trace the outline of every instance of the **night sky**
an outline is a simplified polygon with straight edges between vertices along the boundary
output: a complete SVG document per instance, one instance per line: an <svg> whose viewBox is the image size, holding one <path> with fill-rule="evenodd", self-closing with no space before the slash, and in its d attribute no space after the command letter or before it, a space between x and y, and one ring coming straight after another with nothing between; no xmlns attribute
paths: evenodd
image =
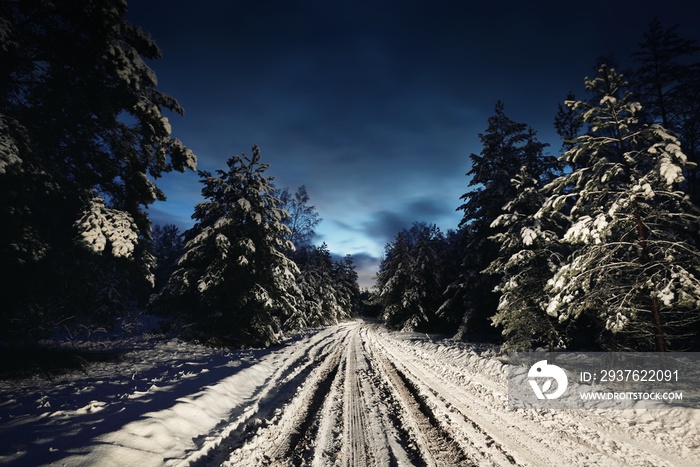
<svg viewBox="0 0 700 467"><path fill-rule="evenodd" d="M386 243L417 220L436 224L444 231L457 226L461 217L459 197L468 189L469 154L482 151L478 134L484 131L497 99L503 100L509 118L532 125L541 141L551 143L550 154L559 155L560 143L552 124L558 106L570 89L583 98L583 78L593 75L597 56L613 55L623 66L656 15L666 27L679 23L682 37L699 40L698 7L679 0L582 2L556 1L448 1L294 1L130 0L127 18L151 33L162 50L164 58L150 63L158 76L160 89L176 98L185 109L185 117L170 116L174 134L197 154L201 170L224 169L226 160L258 145L277 186L293 190L304 184L322 219L315 243L326 242L335 255L353 254L363 286L369 286ZM202 201L198 175L170 173L157 182L169 199L149 208L154 224L174 223L184 230L191 227L193 206Z"/></svg>

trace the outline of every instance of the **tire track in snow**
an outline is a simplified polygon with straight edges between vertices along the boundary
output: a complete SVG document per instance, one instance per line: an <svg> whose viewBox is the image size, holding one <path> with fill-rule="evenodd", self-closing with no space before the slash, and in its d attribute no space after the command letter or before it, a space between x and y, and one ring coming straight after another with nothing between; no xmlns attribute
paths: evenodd
<svg viewBox="0 0 700 467"><path fill-rule="evenodd" d="M314 370L318 371L318 362L323 361L336 352L344 336L348 331L346 325L335 328L330 328L329 332L322 332L314 336L305 343L297 343L302 348L296 348L290 353L282 351L277 357L280 366L255 392L246 403L232 412L230 418L207 437L208 443L202 445L184 460L183 465L221 465L230 455L231 451L242 446L255 437L255 433L281 416L281 407L294 396L300 387L314 380L310 376Z"/></svg>
<svg viewBox="0 0 700 467"><path fill-rule="evenodd" d="M380 421L372 411L368 401L372 394L366 379L369 368L364 354L359 329L351 334L346 351L344 413L344 438L343 465L349 466L368 465L388 465L388 456L385 448L387 444L385 439L376 439L377 434L375 428ZM370 414L374 416L373 420L369 418Z"/></svg>
<svg viewBox="0 0 700 467"><path fill-rule="evenodd" d="M520 463L528 465L559 465L563 463L571 465L652 465L658 466L697 465L691 461L685 461L682 456L668 450L659 449L664 445L658 440L650 440L645 443L633 438L623 425L615 422L617 413L609 414L587 411L508 410L507 405L507 389L504 381L497 382L464 363L464 356L460 356L453 361L445 361L449 351L440 353L441 360L436 362L434 352L422 352L416 346L382 334L382 340L402 362L416 385L421 387L421 393L437 407L441 404L452 409L445 413L458 413L478 424L483 432L488 434L502 445ZM471 368L473 372L465 372L465 368Z"/></svg>
<svg viewBox="0 0 700 467"><path fill-rule="evenodd" d="M514 464L529 465L559 465L550 459L550 453L542 454L540 449L535 450L519 436L506 436L507 426L512 424L505 420L494 421L494 412L489 411L488 415L481 415L486 407L486 400L474 400L463 387L459 387L444 379L434 369L435 365L421 365L418 359L411 358L411 354L393 347L387 339L376 333L380 345L404 377L408 385L413 386L415 392L424 398L424 403L446 430L450 431L453 437L470 457L481 458L483 464L510 466ZM565 451L560 453L559 460L568 458Z"/></svg>
<svg viewBox="0 0 700 467"><path fill-rule="evenodd" d="M449 431L442 428L432 412L410 383L375 345L368 345L373 359L381 368L380 373L384 378L389 388L387 396L392 398L396 403L396 410L401 412L402 427L411 441L416 447L418 459L415 465L452 467L456 465L463 466L480 465L477 461L473 460L462 450Z"/></svg>
<svg viewBox="0 0 700 467"><path fill-rule="evenodd" d="M508 409L503 381L480 368L495 362L460 349L444 352L434 348L426 349L380 330L377 326L357 322L343 325L342 332L332 332L301 353L307 357L286 360L306 366L299 374L287 369L283 373L297 376L289 385L298 389L280 391L281 396L265 400L267 418L249 426L244 436L228 446L233 451L223 465L320 466L494 466L531 465L536 466L577 465L671 465L669 459L624 441L624 434L614 436L587 423L576 423L576 414L542 411L513 411ZM580 421L594 421L598 415L591 414Z"/></svg>
<svg viewBox="0 0 700 467"><path fill-rule="evenodd" d="M273 466L457 466L478 465L593 466L626 465L653 466L698 465L700 413L680 416L670 424L667 416L656 429L657 417L650 412L620 417L607 412L526 410L508 410L504 363L476 352L470 346L450 341L431 342L423 336L386 332L380 327L359 321L326 328L301 337L282 348L261 352L254 362L196 392L180 396L171 407L144 414L115 431L95 437L91 443L56 461L55 465L85 465L99 459L99 465L180 466L188 465Z"/></svg>
<svg viewBox="0 0 700 467"><path fill-rule="evenodd" d="M330 465L353 466L461 466L490 464L488 457L470 459L446 430L442 429L417 394L371 336L375 332L366 324L357 324L347 332L339 336L332 352L318 354L325 359L310 371L304 384L284 407L278 407L275 417L253 430L235 446L228 445L234 450L224 465L270 465L281 466L304 465L323 466Z"/></svg>

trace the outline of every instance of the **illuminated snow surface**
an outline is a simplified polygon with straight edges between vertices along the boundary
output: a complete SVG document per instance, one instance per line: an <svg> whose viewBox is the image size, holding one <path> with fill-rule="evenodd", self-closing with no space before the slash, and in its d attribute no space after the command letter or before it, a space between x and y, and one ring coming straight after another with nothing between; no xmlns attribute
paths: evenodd
<svg viewBox="0 0 700 467"><path fill-rule="evenodd" d="M476 465L589 466L593 465L700 466L700 410L560 410L508 409L506 383L508 368L492 348L410 333L395 333L359 320L300 334L278 347L266 350L220 351L172 340L143 339L122 343L130 348L116 363L95 363L80 371L45 379L0 381L0 462L9 465L88 465L111 466L210 465L245 466L268 465L360 466L381 465Z"/></svg>

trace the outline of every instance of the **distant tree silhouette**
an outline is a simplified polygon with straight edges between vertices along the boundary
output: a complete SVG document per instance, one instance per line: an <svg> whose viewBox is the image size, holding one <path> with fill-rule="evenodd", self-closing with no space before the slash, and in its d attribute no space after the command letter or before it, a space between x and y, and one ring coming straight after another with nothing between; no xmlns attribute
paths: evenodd
<svg viewBox="0 0 700 467"><path fill-rule="evenodd" d="M288 238L292 243L297 251L309 246L315 234L315 227L322 221L314 205L309 205L310 198L304 185L303 185L292 195L287 188L278 190L276 194L282 203L281 207L288 212L289 216L285 218L284 223L289 227L290 231Z"/></svg>
<svg viewBox="0 0 700 467"><path fill-rule="evenodd" d="M408 230L403 230L397 234L395 240L387 245L376 279L376 299L383 307L382 319L389 325L407 330L433 331L442 330L444 325L444 318L439 318L436 313L443 300L442 294L448 282L452 277L445 275L450 269L444 265L450 259L446 254L446 238L435 225L430 226L423 222L417 222Z"/></svg>
<svg viewBox="0 0 700 467"><path fill-rule="evenodd" d="M685 166L685 187L691 195L696 203L700 202L700 176L697 165L700 160L700 63L697 59L700 46L695 40L684 39L678 35L679 24L665 29L657 17L651 22L637 51L632 55L637 66L633 74L633 90L637 100L643 105L643 112L650 120L677 134L686 155L691 163Z"/></svg>
<svg viewBox="0 0 700 467"><path fill-rule="evenodd" d="M555 118L554 125L556 130L562 141L562 147L565 151L571 148L575 139L579 134L583 126L582 116L575 110L568 106L564 103L560 103ZM565 102L572 102L576 100L575 94L569 90Z"/></svg>
<svg viewBox="0 0 700 467"><path fill-rule="evenodd" d="M155 291L159 292L165 284L167 280L176 267L177 261L183 252L184 244L183 233L181 233L177 226L173 224L167 224L163 226L159 225L155 225L152 230L152 235L153 253L155 257L156 264L154 272L155 280Z"/></svg>

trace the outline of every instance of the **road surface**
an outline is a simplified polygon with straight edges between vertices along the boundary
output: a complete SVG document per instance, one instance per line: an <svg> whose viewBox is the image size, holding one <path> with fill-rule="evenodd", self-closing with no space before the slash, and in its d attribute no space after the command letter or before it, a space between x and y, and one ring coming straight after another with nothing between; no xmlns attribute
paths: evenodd
<svg viewBox="0 0 700 467"><path fill-rule="evenodd" d="M508 410L504 368L497 359L482 358L459 347L435 347L427 336L422 339L398 337L373 324L356 322L331 328L314 336L288 356L262 389L255 410L214 448L196 460L195 465L250 466L254 465L371 466L489 466L531 465L536 466L615 465L697 465L698 449L669 433L648 433L642 422L631 422L617 411L562 411Z"/></svg>
<svg viewBox="0 0 700 467"><path fill-rule="evenodd" d="M700 466L700 410L562 410L508 409L507 364L492 348L412 333L393 333L374 323L358 320L305 333L276 349L232 352L215 360L191 359L177 364L173 371L164 372L161 364L150 389L114 398L106 394L75 411L49 409L34 417L18 417L7 428L36 426L33 445L5 459L20 463L54 456L51 465L152 466L450 466ZM163 359L169 354L158 347L132 357L145 365L145 355ZM61 434L75 432L74 439Z"/></svg>

